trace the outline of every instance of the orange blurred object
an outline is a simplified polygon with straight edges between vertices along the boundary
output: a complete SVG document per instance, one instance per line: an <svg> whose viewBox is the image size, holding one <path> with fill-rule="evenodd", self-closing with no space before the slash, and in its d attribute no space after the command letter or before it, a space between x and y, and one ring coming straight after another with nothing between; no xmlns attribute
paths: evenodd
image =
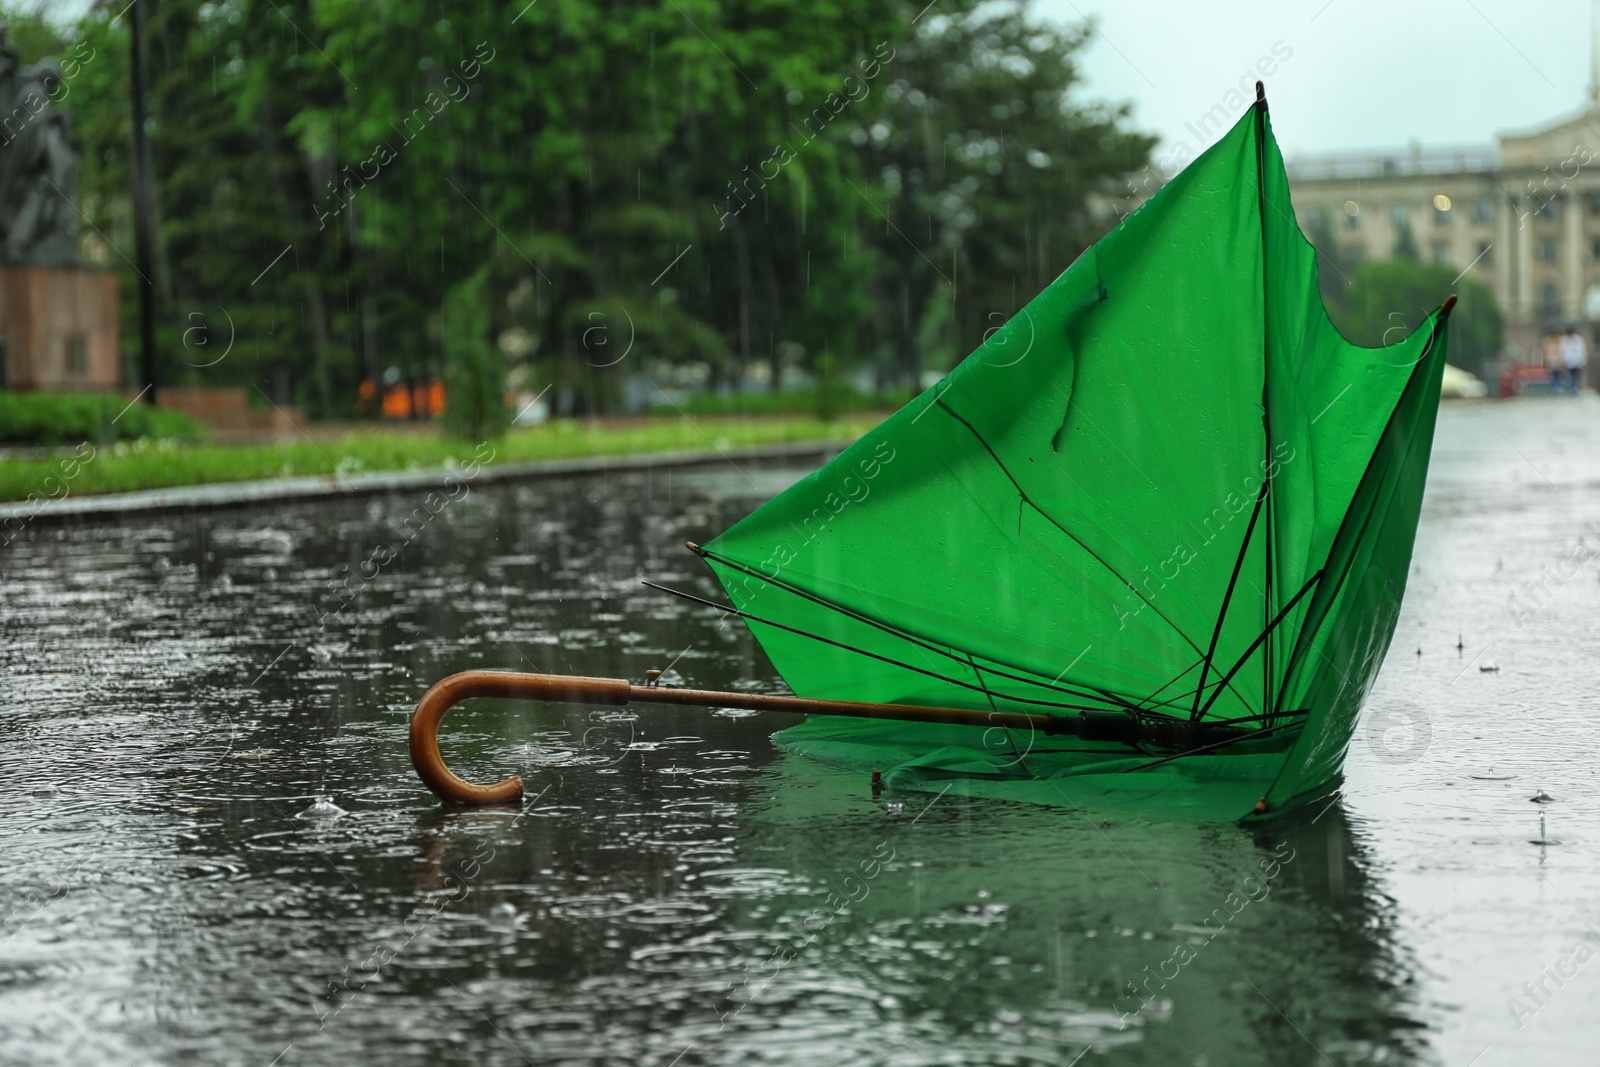
<svg viewBox="0 0 1600 1067"><path fill-rule="evenodd" d="M431 378L413 385L401 382L386 387L382 390L380 411L382 418L397 420L417 418L422 419L436 417L444 412L446 404L446 391L441 379ZM364 412L371 409L372 400L377 393L377 387L368 379L361 383L357 411Z"/></svg>
<svg viewBox="0 0 1600 1067"><path fill-rule="evenodd" d="M386 389L383 395L381 410L382 416L387 419L407 419L411 417L412 411L411 395L408 387L403 384L397 384Z"/></svg>

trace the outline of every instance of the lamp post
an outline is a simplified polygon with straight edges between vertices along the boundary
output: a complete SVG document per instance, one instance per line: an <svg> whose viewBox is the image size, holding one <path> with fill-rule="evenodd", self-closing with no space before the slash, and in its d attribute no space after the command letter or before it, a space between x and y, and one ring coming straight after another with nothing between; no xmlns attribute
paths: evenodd
<svg viewBox="0 0 1600 1067"><path fill-rule="evenodd" d="M139 292L141 396L152 405L156 403L157 377L155 331L155 295L152 274L153 212L148 145L146 136L145 75L143 59L143 31L141 9L137 0L127 9L130 18L133 202L135 229L135 265L142 282Z"/></svg>

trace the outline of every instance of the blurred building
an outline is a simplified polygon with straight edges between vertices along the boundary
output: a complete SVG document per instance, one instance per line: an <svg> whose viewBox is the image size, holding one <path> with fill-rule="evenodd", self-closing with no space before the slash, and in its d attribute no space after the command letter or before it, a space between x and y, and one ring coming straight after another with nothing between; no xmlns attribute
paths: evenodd
<svg viewBox="0 0 1600 1067"><path fill-rule="evenodd" d="M72 392L115 391L120 382L116 277L111 271L87 267L23 266L0 263L0 390Z"/></svg>
<svg viewBox="0 0 1600 1067"><path fill-rule="evenodd" d="M1538 334L1557 323L1578 323L1600 342L1600 94L1592 89L1589 102L1579 113L1530 130L1499 135L1495 145L1379 151L1295 158L1288 162L1292 194L1302 230L1317 243L1333 242L1345 263L1390 258L1408 237L1419 259L1449 265L1490 288L1505 316L1506 342L1528 358L1536 358Z"/></svg>

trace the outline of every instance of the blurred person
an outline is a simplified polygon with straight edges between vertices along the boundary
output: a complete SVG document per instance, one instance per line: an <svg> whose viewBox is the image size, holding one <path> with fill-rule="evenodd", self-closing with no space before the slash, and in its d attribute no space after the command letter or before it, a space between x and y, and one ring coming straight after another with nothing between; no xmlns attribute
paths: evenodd
<svg viewBox="0 0 1600 1067"><path fill-rule="evenodd" d="M1586 340L1576 326L1570 326L1560 342L1561 354L1566 372L1567 391L1574 396L1578 395L1582 387L1582 382L1589 352Z"/></svg>
<svg viewBox="0 0 1600 1067"><path fill-rule="evenodd" d="M1550 329L1541 338L1541 361L1548 371L1550 391L1552 395L1562 392L1566 376L1566 366L1563 349L1564 337L1557 329Z"/></svg>

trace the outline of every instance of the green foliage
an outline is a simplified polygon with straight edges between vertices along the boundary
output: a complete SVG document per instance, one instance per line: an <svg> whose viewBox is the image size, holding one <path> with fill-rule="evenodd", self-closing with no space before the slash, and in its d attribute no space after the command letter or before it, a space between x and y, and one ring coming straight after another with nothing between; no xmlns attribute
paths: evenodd
<svg viewBox="0 0 1600 1067"><path fill-rule="evenodd" d="M141 437L200 437L201 429L191 418L181 413L155 408L143 403L130 404L120 396L97 394L12 393L0 391L0 441L9 443L50 444L85 441L102 442Z"/></svg>
<svg viewBox="0 0 1600 1067"><path fill-rule="evenodd" d="M815 414L826 407L835 413L885 412L897 409L909 401L912 395L908 390L896 389L878 393L862 392L836 380L830 385L831 392L825 398L817 385L774 392L745 392L730 394L699 393L679 405L661 404L652 408L656 413L665 414L676 412L693 416L708 415L786 415Z"/></svg>
<svg viewBox="0 0 1600 1067"><path fill-rule="evenodd" d="M1101 235L1105 224L1088 210L1092 193L1111 191L1120 177L1145 165L1154 139L1121 128L1127 109L1083 105L1075 99L1080 79L1075 58L1089 39L1090 29L1034 21L1022 6L992 5L954 17L924 19L895 58L895 78L884 89L861 152L892 226L876 288L886 335L907 384L916 389L925 362L924 323L944 323L933 366L943 369L973 349Z"/></svg>
<svg viewBox="0 0 1600 1067"><path fill-rule="evenodd" d="M446 396L445 427L456 437L478 441L503 435L511 417L505 402L506 374L504 356L489 339L489 316L484 297L485 271L481 270L468 279L451 288L444 301L441 326Z"/></svg>
<svg viewBox="0 0 1600 1067"><path fill-rule="evenodd" d="M441 296L481 276L482 342L517 336L508 369L518 389L549 391L558 416L615 411L624 378L652 362L705 364L715 387L785 353L813 371L825 351L844 369L873 366L881 384L916 385L924 365L946 366L1063 269L1106 225L1089 213L1090 195L1144 164L1151 140L1123 130L1123 112L1080 104L1076 57L1087 33L1034 20L1023 6L965 3L929 12L900 0L680 0L441 6L421 0L320 0L312 4L236 0L212 5L152 4L146 11L151 151L161 227L156 263L161 372L166 385L249 386L288 381L292 400L319 417L349 415L360 383L392 368L408 379L490 362L486 352L438 345ZM74 132L82 151L81 204L102 237L86 230L95 259L122 272L124 348L132 352L138 278L118 250L131 251L127 22L119 4L95 3L67 35L95 49L73 84ZM214 329L231 318L236 345L227 359L206 367L182 346L196 312Z"/></svg>
<svg viewBox="0 0 1600 1067"><path fill-rule="evenodd" d="M1395 342L1415 328L1453 292L1458 295L1458 304L1450 317L1449 360L1453 364L1481 376L1487 363L1496 358L1502 345L1503 323L1501 312L1488 288L1466 277L1458 280L1456 268L1442 264L1420 264L1413 259L1398 258L1365 264L1354 271L1350 282L1329 305L1329 316L1347 339L1370 347Z"/></svg>
<svg viewBox="0 0 1600 1067"><path fill-rule="evenodd" d="M47 57L62 57L66 51L66 39L59 27L45 16L48 6L41 0L30 6L19 4L0 5L0 12L4 17L0 23L11 45L17 51L21 65L27 66Z"/></svg>

